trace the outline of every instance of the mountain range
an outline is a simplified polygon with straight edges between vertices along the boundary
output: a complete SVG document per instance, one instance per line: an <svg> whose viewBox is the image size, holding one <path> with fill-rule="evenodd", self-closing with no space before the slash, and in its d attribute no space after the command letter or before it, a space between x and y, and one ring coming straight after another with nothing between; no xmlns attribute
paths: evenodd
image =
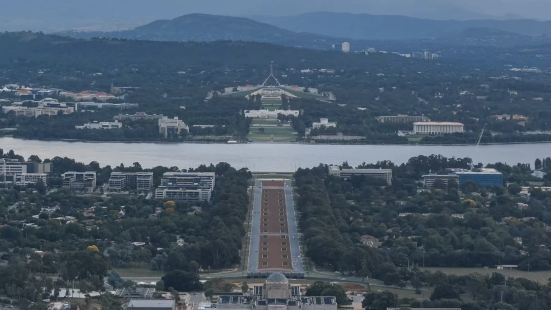
<svg viewBox="0 0 551 310"><path fill-rule="evenodd" d="M202 14L191 14L168 20L159 20L130 30L110 32L66 32L61 34L81 38L104 37L137 40L168 41L197 41L201 42L222 41L251 41L297 47L327 49L337 46L344 40L350 40L356 48L370 47L373 41L412 41L425 40L433 43L452 44L505 46L544 43L551 39L551 23L532 20L472 20L468 21L450 20L432 20L400 16L339 13L311 13L296 16L274 17L260 16L249 18Z"/></svg>
<svg viewBox="0 0 551 310"><path fill-rule="evenodd" d="M360 40L401 40L434 39L444 37L462 32L469 29L492 29L530 36L540 36L551 35L551 21L540 21L525 19L500 20L492 19L468 20L436 20L394 15L378 15L324 12L319 12L292 16L262 16L252 17L256 20L293 31L320 34L333 37L343 37Z"/></svg>

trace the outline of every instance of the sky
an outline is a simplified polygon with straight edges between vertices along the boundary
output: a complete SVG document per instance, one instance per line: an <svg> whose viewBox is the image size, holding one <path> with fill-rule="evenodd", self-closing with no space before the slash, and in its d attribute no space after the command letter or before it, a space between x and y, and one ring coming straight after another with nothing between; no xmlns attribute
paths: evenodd
<svg viewBox="0 0 551 310"><path fill-rule="evenodd" d="M73 29L108 30L121 29L139 25L158 19L165 19L191 13L207 13L240 16L271 15L294 15L308 12L329 11L381 14L391 14L438 19L508 18L531 18L543 20L551 20L551 0L0 0L0 30L41 30L46 32Z"/></svg>

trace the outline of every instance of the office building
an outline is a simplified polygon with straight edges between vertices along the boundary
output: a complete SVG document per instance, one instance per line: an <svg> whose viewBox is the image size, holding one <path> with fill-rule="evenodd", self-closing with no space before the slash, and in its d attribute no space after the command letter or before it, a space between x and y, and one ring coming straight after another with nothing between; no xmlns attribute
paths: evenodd
<svg viewBox="0 0 551 310"><path fill-rule="evenodd" d="M96 187L96 172L90 171L84 172L80 172L70 171L62 174L62 180L63 188L76 191L93 192Z"/></svg>
<svg viewBox="0 0 551 310"><path fill-rule="evenodd" d="M184 131L189 131L189 127L183 121L178 119L178 117L170 118L164 116L158 120L159 134L165 138L174 137L180 136Z"/></svg>
<svg viewBox="0 0 551 310"><path fill-rule="evenodd" d="M355 176L363 176L380 179L384 180L388 186L392 184L392 169L360 169L346 168L342 168L338 166L329 166L329 175L340 177L344 179L349 179Z"/></svg>
<svg viewBox="0 0 551 310"><path fill-rule="evenodd" d="M398 115L393 115L395 116L380 116L376 118L379 123L386 124L411 124L417 122L427 122L431 120L428 117L424 116L399 115Z"/></svg>
<svg viewBox="0 0 551 310"><path fill-rule="evenodd" d="M32 100L20 102L16 102L8 106L3 106L2 109L5 114L12 113L16 116L31 117L37 118L41 116L49 116L47 117L57 116L61 114L66 115L71 114L75 112L75 108L67 105L66 103L59 103L57 99L47 98L39 101L32 101Z"/></svg>
<svg viewBox="0 0 551 310"><path fill-rule="evenodd" d="M415 122L414 124L413 133L419 135L436 135L447 134L464 133L464 124L456 122Z"/></svg>
<svg viewBox="0 0 551 310"><path fill-rule="evenodd" d="M479 186L484 187L503 187L504 181L503 174L497 170L488 168L483 169L468 171L457 171L453 172L458 176L460 186L464 185L468 183L473 183Z"/></svg>
<svg viewBox="0 0 551 310"><path fill-rule="evenodd" d="M252 284L252 296L236 295L223 295L219 296L219 301L215 308L222 310L266 310L270 309L287 310L337 310L336 296L305 296L301 295L300 286L290 284L288 279L281 273L271 273L264 283Z"/></svg>
<svg viewBox="0 0 551 310"><path fill-rule="evenodd" d="M155 190L155 199L164 199L188 202L197 202L210 201L211 199L215 184L215 172L166 172L161 180L161 185Z"/></svg>
<svg viewBox="0 0 551 310"><path fill-rule="evenodd" d="M443 188L448 189L450 185L456 184L454 185L458 186L459 184L459 179L458 175L452 174L446 174L440 175L434 174L430 174L428 175L424 175L422 176L423 180L423 184L425 188L430 189L437 187L438 188Z"/></svg>
<svg viewBox="0 0 551 310"><path fill-rule="evenodd" d="M176 305L175 300L163 299L131 299L128 303L126 307L127 310L176 310Z"/></svg>
<svg viewBox="0 0 551 310"><path fill-rule="evenodd" d="M21 175L27 173L27 165L24 163L16 159L6 159L2 158L0 161L0 182L3 184L14 184L16 176Z"/></svg>
<svg viewBox="0 0 551 310"><path fill-rule="evenodd" d="M152 190L153 186L153 172L112 172L108 184L108 190L114 192L127 191L148 192Z"/></svg>
<svg viewBox="0 0 551 310"><path fill-rule="evenodd" d="M48 174L44 173L25 173L21 174L15 175L14 180L14 184L17 185L22 186L26 186L39 183L40 182L46 186L47 186L47 184Z"/></svg>

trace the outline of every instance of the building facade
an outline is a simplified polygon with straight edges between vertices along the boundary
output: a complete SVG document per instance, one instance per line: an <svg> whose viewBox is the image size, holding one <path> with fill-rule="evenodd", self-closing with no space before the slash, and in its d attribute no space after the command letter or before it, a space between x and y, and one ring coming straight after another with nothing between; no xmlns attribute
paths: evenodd
<svg viewBox="0 0 551 310"><path fill-rule="evenodd" d="M178 119L178 117L171 118L163 117L158 120L159 134L165 138L174 137L180 136L184 131L189 131L189 127L183 121Z"/></svg>
<svg viewBox="0 0 551 310"><path fill-rule="evenodd" d="M153 172L112 172L109 179L108 183L108 187L109 191L115 192L126 191L136 191L140 193L144 192L148 192L152 190L154 181Z"/></svg>
<svg viewBox="0 0 551 310"><path fill-rule="evenodd" d="M96 172L92 171L83 172L69 171L62 174L62 180L63 188L76 191L93 192L96 187Z"/></svg>
<svg viewBox="0 0 551 310"><path fill-rule="evenodd" d="M456 122L415 122L414 124L413 133L419 135L436 135L447 134L464 133L464 124Z"/></svg>
<svg viewBox="0 0 551 310"><path fill-rule="evenodd" d="M355 176L363 176L375 178L383 180L387 183L388 186L392 184L392 169L362 169L342 168L338 166L329 166L329 175L340 177L344 179L349 179Z"/></svg>
<svg viewBox="0 0 551 310"><path fill-rule="evenodd" d="M504 181L503 174L494 169L484 169L469 171L460 171L454 172L458 177L459 181L459 185L462 186L468 183L473 183L479 186L484 187L503 187Z"/></svg>
<svg viewBox="0 0 551 310"><path fill-rule="evenodd" d="M163 175L160 186L155 190L155 199L164 199L187 202L199 202L210 201L211 199L215 184L215 172L168 172Z"/></svg>
<svg viewBox="0 0 551 310"><path fill-rule="evenodd" d="M395 115L393 116L380 116L376 118L379 123L388 124L411 124L417 122L427 122L431 120L427 117L425 116L421 116L399 115Z"/></svg>
<svg viewBox="0 0 551 310"><path fill-rule="evenodd" d="M312 123L312 127L313 129L328 128L335 128L337 127L337 123L335 122L329 122L328 118L320 118L320 121L318 122L314 122Z"/></svg>
<svg viewBox="0 0 551 310"><path fill-rule="evenodd" d="M457 175L453 174L446 174L440 175L434 174L430 174L428 175L424 175L422 176L424 188L430 189L441 186L447 189L451 185L455 184L456 186L459 185L459 178Z"/></svg>
<svg viewBox="0 0 551 310"><path fill-rule="evenodd" d="M252 292L249 296L239 295L238 296L232 295L220 296L216 308L222 310L323 310L337 310L338 305L334 296L302 296L300 286L290 284L288 279L281 273L272 273L263 284L259 284L253 285Z"/></svg>

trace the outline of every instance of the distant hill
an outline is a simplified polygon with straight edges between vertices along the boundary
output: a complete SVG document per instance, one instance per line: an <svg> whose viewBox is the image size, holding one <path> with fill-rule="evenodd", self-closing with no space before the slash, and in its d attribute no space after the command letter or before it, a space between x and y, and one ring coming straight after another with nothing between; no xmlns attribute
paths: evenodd
<svg viewBox="0 0 551 310"><path fill-rule="evenodd" d="M278 17L272 16L258 16L252 18L258 21L263 22L285 29L297 32L305 32L334 37L344 37L359 40L402 40L425 39L434 39L457 34L470 29L491 29L529 36L551 36L551 22L522 19L514 20L494 20L490 19L472 20L434 20L392 15L379 15L319 12L299 15Z"/></svg>
<svg viewBox="0 0 551 310"><path fill-rule="evenodd" d="M79 38L106 37L139 40L162 41L192 41L201 42L224 41L246 41L268 43L298 47L321 48L326 49L339 40L321 35L294 32L264 23L245 18L204 14L189 14L170 20L159 20L127 31L107 32L67 32L61 34Z"/></svg>

